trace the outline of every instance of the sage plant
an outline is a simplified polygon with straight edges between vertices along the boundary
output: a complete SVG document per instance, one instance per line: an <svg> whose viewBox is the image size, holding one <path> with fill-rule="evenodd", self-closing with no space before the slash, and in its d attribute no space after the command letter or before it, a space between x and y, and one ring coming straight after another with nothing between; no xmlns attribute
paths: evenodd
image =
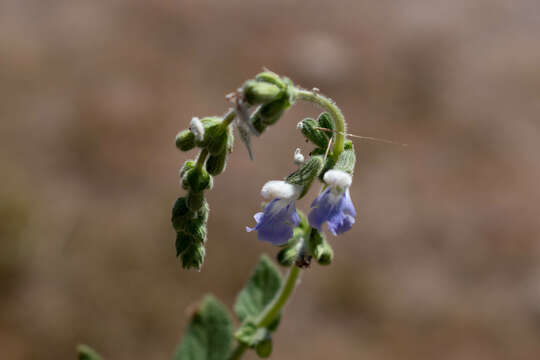
<svg viewBox="0 0 540 360"><path fill-rule="evenodd" d="M277 247L276 259L280 266L291 268L285 278L268 256L263 255L235 301L234 310L241 325L235 331L230 314L222 303L212 296L205 297L194 313L174 356L175 360L239 360L247 350L253 349L260 358L270 357L273 348L272 335L278 328L284 307L291 295L302 271L314 261L321 265L329 265L333 259L333 251L325 235L324 224L333 236L338 236L350 230L355 221L356 212L350 196L350 190L355 162L353 143L346 139L346 123L341 111L332 100L320 94L317 89L307 90L294 85L291 81L268 70L245 82L235 93L227 95L233 106L222 116L194 117L187 128L176 135L176 147L183 152L199 149L196 158L186 161L180 170L181 186L185 191L185 195L177 199L172 210L172 224L176 232L175 249L183 268L201 270L205 258L209 207L204 194L211 189L215 178L225 170L228 156L233 150L235 127L249 155L253 159L251 147L252 136L259 137L280 119L286 110L299 101L311 102L324 110L317 119L305 118L296 126L313 147L307 156L302 155L298 148L292 158L298 169L281 180L270 180L262 187L261 195L267 202L261 211L254 215L255 222L246 220L246 231L256 232L258 239ZM296 201L305 196L312 196L313 200L307 216L296 208ZM86 346L80 346L79 354L80 359L99 359L98 355ZM321 182L319 194L311 195L309 191L314 182Z"/></svg>

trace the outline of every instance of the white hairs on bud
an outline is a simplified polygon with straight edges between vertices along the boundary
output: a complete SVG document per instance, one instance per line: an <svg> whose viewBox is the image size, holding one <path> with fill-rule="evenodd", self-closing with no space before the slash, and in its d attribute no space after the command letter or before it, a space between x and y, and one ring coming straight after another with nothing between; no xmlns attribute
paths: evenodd
<svg viewBox="0 0 540 360"><path fill-rule="evenodd" d="M345 172L340 170L336 170L332 169L327 171L323 176L324 182L333 187L346 188L350 186L352 182L352 176Z"/></svg>
<svg viewBox="0 0 540 360"><path fill-rule="evenodd" d="M300 131L303 127L303 122L301 121L297 123L297 129L300 129Z"/></svg>
<svg viewBox="0 0 540 360"><path fill-rule="evenodd" d="M190 130L195 136L198 141L202 141L204 137L204 128L202 123L198 117L193 117L190 123Z"/></svg>
<svg viewBox="0 0 540 360"><path fill-rule="evenodd" d="M302 153L301 152L300 148L297 148L294 153L294 162L296 165L300 165L304 163L305 159Z"/></svg>
<svg viewBox="0 0 540 360"><path fill-rule="evenodd" d="M273 199L275 198L291 200L297 198L301 191L301 187L294 185L288 183L284 181L276 181L270 181L265 184L262 189L261 192L262 197L266 199Z"/></svg>

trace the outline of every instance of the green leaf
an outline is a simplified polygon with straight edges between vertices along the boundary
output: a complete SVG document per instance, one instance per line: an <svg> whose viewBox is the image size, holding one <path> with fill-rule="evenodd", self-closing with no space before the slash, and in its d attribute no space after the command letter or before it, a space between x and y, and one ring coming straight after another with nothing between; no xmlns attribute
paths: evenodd
<svg viewBox="0 0 540 360"><path fill-rule="evenodd" d="M102 357L90 347L82 344L77 346L78 360L102 360Z"/></svg>
<svg viewBox="0 0 540 360"><path fill-rule="evenodd" d="M198 311L194 314L174 357L175 360L226 360L231 350L233 338L233 329L231 319L225 307L218 300L211 296L206 296L203 300Z"/></svg>
<svg viewBox="0 0 540 360"><path fill-rule="evenodd" d="M278 269L267 256L263 255L247 283L238 295L235 304L234 309L239 319L243 321L249 318L254 319L259 316L266 306L271 302L278 292L282 283L282 278Z"/></svg>

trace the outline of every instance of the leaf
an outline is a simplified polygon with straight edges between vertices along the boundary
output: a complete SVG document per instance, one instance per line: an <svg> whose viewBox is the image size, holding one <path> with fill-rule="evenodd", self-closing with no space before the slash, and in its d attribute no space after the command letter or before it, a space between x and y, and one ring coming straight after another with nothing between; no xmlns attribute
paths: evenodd
<svg viewBox="0 0 540 360"><path fill-rule="evenodd" d="M224 305L212 296L206 296L203 300L198 311L194 314L174 357L175 360L226 360L231 350L233 338L233 329L231 319Z"/></svg>
<svg viewBox="0 0 540 360"><path fill-rule="evenodd" d="M77 346L78 360L102 360L102 357L90 347L82 344Z"/></svg>
<svg viewBox="0 0 540 360"><path fill-rule="evenodd" d="M243 321L249 318L255 319L275 297L281 287L282 282L282 278L278 269L267 256L263 255L247 283L238 295L235 304L234 309L239 319Z"/></svg>

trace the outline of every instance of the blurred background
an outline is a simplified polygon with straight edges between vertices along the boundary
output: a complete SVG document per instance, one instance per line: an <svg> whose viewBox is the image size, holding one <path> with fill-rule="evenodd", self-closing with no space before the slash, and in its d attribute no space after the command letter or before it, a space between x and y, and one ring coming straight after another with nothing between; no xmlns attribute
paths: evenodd
<svg viewBox="0 0 540 360"><path fill-rule="evenodd" d="M294 125L306 115L317 116L317 108L299 103L254 143L255 162L251 162L240 142L209 197L211 209L206 261L202 272L183 271L176 257L169 210L180 194L178 168L195 153L179 153L173 144L176 132L186 127L192 116L222 115L229 106L224 97L266 66L307 88L316 87L337 101L348 119L350 133L387 138L409 144L408 148L356 140L358 163L352 195L359 215L352 231L332 241L336 257L331 267L314 266L305 273L274 339L274 359L476 359L538 359L540 355L540 159L540 45L540 2L531 0L410 1L216 1L118 0L74 1L9 0L0 2L0 347L2 359L73 359L78 342L91 344L108 359L170 359L188 321L186 310L210 291L230 306L263 251L274 257L276 249L245 232L260 204L260 188L268 179L279 179L293 170L292 155L299 143L309 153Z"/></svg>

